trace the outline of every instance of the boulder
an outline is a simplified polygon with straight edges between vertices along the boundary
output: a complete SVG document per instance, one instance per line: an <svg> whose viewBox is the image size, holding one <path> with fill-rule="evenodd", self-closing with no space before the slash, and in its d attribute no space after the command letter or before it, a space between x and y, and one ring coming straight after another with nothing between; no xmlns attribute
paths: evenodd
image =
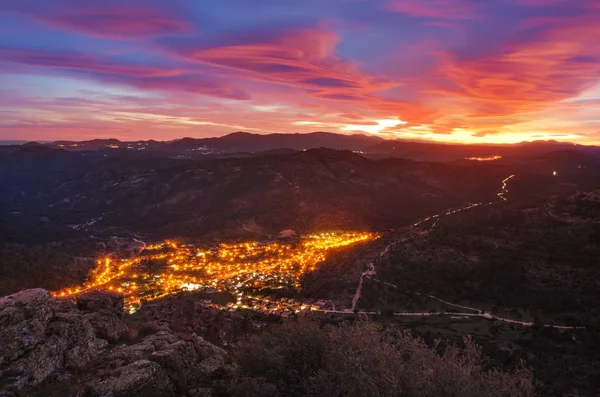
<svg viewBox="0 0 600 397"><path fill-rule="evenodd" d="M104 339L98 338L96 338L95 342L97 351L101 351L104 350L108 345L108 341Z"/></svg>
<svg viewBox="0 0 600 397"><path fill-rule="evenodd" d="M45 338L38 343L33 350L27 352L19 358L8 365L6 372L7 376L3 376L3 383L10 384L13 389L19 390L25 387L35 386L44 381L51 375L65 369L83 369L92 360L96 358L98 350L93 329L90 323L76 311L71 313L57 313L47 325Z"/></svg>
<svg viewBox="0 0 600 397"><path fill-rule="evenodd" d="M201 372L206 376L210 377L214 375L217 371L226 367L227 355L226 351L205 340L201 337L194 334L192 338L192 341L200 358L200 362L198 366Z"/></svg>
<svg viewBox="0 0 600 397"><path fill-rule="evenodd" d="M211 389L202 389L212 380L234 372L228 369L226 352L196 335L183 339L167 330L161 330L147 336L133 344L109 345L108 341L115 342L129 330L122 317L123 299L118 294L96 292L84 294L78 299L77 306L66 301L52 299L46 290L37 289L24 291L0 299L0 384L5 395L27 395L44 381L67 381L72 376L91 376L86 371L95 368L96 376L81 393L86 396L127 397L142 397L185 395L191 388L197 396L211 396Z"/></svg>
<svg viewBox="0 0 600 397"><path fill-rule="evenodd" d="M63 367L63 359L67 346L66 340L57 335L52 335L42 343L38 344L33 350L10 364L6 370L2 380L4 384L8 384L10 389L20 390L28 386L34 386L42 382L48 377Z"/></svg>
<svg viewBox="0 0 600 397"><path fill-rule="evenodd" d="M121 317L112 311L101 310L96 312L86 313L85 317L91 324L97 337L113 343L118 341L122 336L128 333L128 327Z"/></svg>
<svg viewBox="0 0 600 397"><path fill-rule="evenodd" d="M211 388L198 388L196 389L190 389L188 392L188 397L212 397L213 393Z"/></svg>
<svg viewBox="0 0 600 397"><path fill-rule="evenodd" d="M168 331L161 331L155 334L149 335L139 342L132 345L121 345L113 348L105 357L114 367L148 360L156 363L162 368L173 383L178 393L182 393L190 388L199 387L216 375L217 371L227 372L227 355L225 351L211 344L195 334L190 340L183 340Z"/></svg>
<svg viewBox="0 0 600 397"><path fill-rule="evenodd" d="M28 352L34 349L45 337L46 326L52 314L52 309L50 305L50 296L47 290L40 289L25 290L5 297L0 298L0 365L13 361Z"/></svg>
<svg viewBox="0 0 600 397"><path fill-rule="evenodd" d="M160 331L158 333L146 336L143 340L131 345L121 345L116 347L109 352L106 357L110 360L115 361L121 361L129 363L144 359L149 359L152 353L166 349L171 345L179 341L179 338L171 333L166 331Z"/></svg>
<svg viewBox="0 0 600 397"><path fill-rule="evenodd" d="M226 363L224 357L220 356L212 356L214 357L209 357L203 360L199 363L199 367L202 373L210 377L214 374L219 370L225 367Z"/></svg>
<svg viewBox="0 0 600 397"><path fill-rule="evenodd" d="M162 350L156 351L150 355L150 360L160 365L166 372L175 385L178 391L184 391L188 389L188 385L195 385L203 374L198 365L198 356L192 342L182 340L168 346Z"/></svg>
<svg viewBox="0 0 600 397"><path fill-rule="evenodd" d="M144 359L123 368L116 382L114 391L115 397L163 397L174 396L174 386L163 369L158 364Z"/></svg>
<svg viewBox="0 0 600 397"><path fill-rule="evenodd" d="M134 397L171 397L175 395L175 387L161 366L156 363L146 360L140 360L114 371L111 377L103 380L97 380L88 385L86 394L95 396Z"/></svg>
<svg viewBox="0 0 600 397"><path fill-rule="evenodd" d="M89 362L97 357L98 347L94 329L91 324L75 307L64 304L51 298L47 291L40 289L33 289L20 292L0 299L0 361L2 382L8 389L17 390L37 385L52 375L64 370L79 370L85 368Z"/></svg>
<svg viewBox="0 0 600 397"><path fill-rule="evenodd" d="M124 314L123 307L124 309L124 298L121 294L105 291L91 291L79 295L77 299L77 305L80 310L90 312L106 311L114 313L121 316Z"/></svg>
<svg viewBox="0 0 600 397"><path fill-rule="evenodd" d="M66 313L57 313L48 326L48 333L58 336L63 342L65 346L64 357L64 367L68 369L82 369L93 359L97 356L98 350L94 330L89 321L78 312L68 312Z"/></svg>
<svg viewBox="0 0 600 397"><path fill-rule="evenodd" d="M195 334L194 333L191 340L200 356L201 360L209 357L218 356L224 357L227 355L226 351L211 343L207 341L203 338Z"/></svg>

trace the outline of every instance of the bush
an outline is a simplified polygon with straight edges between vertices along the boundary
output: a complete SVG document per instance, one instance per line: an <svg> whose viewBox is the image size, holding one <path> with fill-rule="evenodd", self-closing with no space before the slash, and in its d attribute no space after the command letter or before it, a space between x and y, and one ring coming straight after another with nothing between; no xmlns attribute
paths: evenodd
<svg viewBox="0 0 600 397"><path fill-rule="evenodd" d="M522 365L509 373L484 367L481 351L469 338L465 338L463 349L452 345L446 346L442 355L435 351L438 346L428 347L423 340L414 337L407 331L389 331L376 324L365 322L320 328L317 324L308 320L290 321L265 333L251 337L238 346L234 354L240 366L240 379L257 378L261 383L275 386L279 395L292 396L363 397L378 396L433 397L453 396L470 397L526 397L536 395L533 373ZM273 390L269 388L267 395L256 389L255 393L243 395L248 396L273 395ZM230 391L233 395L242 396L235 392L237 388L233 387Z"/></svg>

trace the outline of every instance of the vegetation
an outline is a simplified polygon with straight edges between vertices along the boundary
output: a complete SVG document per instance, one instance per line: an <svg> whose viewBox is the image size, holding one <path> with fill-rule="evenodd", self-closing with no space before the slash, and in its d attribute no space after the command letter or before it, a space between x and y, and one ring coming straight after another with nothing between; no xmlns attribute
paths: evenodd
<svg viewBox="0 0 600 397"><path fill-rule="evenodd" d="M413 337L408 331L395 329L387 330L373 323L362 321L356 323L321 327L315 322L307 320L289 321L266 332L249 338L234 350L234 356L241 368L241 374L229 391L236 396L328 396L335 397L404 396L408 397L449 396L474 397L486 396L495 397L524 397L537 395L533 373L522 364L510 371L502 371L488 367L481 353L481 349L467 337L462 348L437 342L432 349L423 340Z"/></svg>
<svg viewBox="0 0 600 397"><path fill-rule="evenodd" d="M77 240L51 244L29 245L16 243L0 242L0 296L7 295L23 289L41 287L51 290L56 290L62 288L66 285L80 284L86 278L88 273L95 265L94 255L96 251L96 247L88 241Z"/></svg>

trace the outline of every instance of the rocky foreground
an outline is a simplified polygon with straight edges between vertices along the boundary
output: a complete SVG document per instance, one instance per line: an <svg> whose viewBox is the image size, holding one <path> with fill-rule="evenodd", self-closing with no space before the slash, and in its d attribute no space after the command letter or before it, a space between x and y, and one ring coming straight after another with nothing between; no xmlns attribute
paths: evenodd
<svg viewBox="0 0 600 397"><path fill-rule="evenodd" d="M90 292L79 296L76 303L52 298L46 289L29 289L0 299L0 396L30 396L75 395L79 397L94 397L211 396L214 380L226 377L235 371L225 351L195 334L180 336L165 328L147 335L128 326L123 309L123 297L117 294L101 292Z"/></svg>

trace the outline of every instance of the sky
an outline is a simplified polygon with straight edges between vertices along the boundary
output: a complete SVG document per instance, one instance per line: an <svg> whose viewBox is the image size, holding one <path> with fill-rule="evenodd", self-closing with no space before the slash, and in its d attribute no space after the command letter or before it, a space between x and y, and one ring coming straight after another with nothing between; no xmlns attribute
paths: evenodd
<svg viewBox="0 0 600 397"><path fill-rule="evenodd" d="M1 0L0 5L0 140L78 140L112 137L125 140L220 136L237 131L257 133L288 133L320 131L373 134L384 138L469 143L507 143L550 139L600 145L600 0L141 0Z"/></svg>

